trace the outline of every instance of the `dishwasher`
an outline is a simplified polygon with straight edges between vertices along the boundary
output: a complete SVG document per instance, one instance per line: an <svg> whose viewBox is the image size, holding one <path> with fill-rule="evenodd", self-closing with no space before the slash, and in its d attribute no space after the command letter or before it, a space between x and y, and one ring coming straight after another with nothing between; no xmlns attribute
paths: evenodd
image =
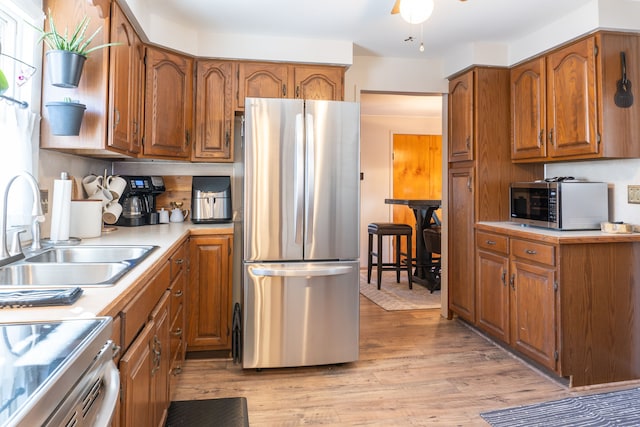
<svg viewBox="0 0 640 427"><path fill-rule="evenodd" d="M39 322L0 324L0 417L0 426L110 426L119 391L119 375L113 359L116 350L111 340L112 319L108 317Z"/></svg>

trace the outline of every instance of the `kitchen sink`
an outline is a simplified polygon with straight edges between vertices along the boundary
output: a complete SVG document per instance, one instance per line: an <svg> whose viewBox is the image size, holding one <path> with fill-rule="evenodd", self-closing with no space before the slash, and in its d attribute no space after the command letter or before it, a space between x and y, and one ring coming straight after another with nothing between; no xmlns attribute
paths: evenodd
<svg viewBox="0 0 640 427"><path fill-rule="evenodd" d="M21 263L11 264L0 268L0 286L101 286L111 286L121 277L132 268L132 264L125 262L116 262L100 263L96 262L78 263Z"/></svg>
<svg viewBox="0 0 640 427"><path fill-rule="evenodd" d="M153 251L157 246L128 246L105 245L101 246L62 246L49 249L37 255L32 256L24 260L28 263L110 263L127 261L134 264L139 262Z"/></svg>

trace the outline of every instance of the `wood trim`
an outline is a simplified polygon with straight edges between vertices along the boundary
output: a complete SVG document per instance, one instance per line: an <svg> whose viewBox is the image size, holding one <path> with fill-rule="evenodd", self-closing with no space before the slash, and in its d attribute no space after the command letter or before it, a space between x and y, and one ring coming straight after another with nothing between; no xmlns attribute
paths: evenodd
<svg viewBox="0 0 640 427"><path fill-rule="evenodd" d="M98 8L98 12L99 16L101 19L105 19L109 17L110 5L111 1L109 0L87 0L90 5Z"/></svg>

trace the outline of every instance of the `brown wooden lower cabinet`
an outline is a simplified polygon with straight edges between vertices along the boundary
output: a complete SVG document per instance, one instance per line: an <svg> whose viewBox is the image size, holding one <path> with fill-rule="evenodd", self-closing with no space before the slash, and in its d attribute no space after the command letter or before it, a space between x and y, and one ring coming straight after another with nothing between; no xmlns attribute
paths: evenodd
<svg viewBox="0 0 640 427"><path fill-rule="evenodd" d="M202 236L198 235L190 237L189 254L190 269L187 295L188 293L187 314L188 318L187 329L187 351L231 350L232 283L231 276L233 241L231 235L220 235Z"/></svg>
<svg viewBox="0 0 640 427"><path fill-rule="evenodd" d="M476 297L477 327L531 360L570 380L571 387L640 379L640 347L635 344L640 333L640 292L640 272L637 261L640 255L640 237L631 235L619 236L567 233L544 234L533 231L522 231L516 227L498 227L486 223L477 225L476 238Z"/></svg>

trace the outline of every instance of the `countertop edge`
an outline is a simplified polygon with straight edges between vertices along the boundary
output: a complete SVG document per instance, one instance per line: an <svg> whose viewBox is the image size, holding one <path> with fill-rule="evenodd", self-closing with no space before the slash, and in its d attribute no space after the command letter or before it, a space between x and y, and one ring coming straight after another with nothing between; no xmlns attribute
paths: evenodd
<svg viewBox="0 0 640 427"><path fill-rule="evenodd" d="M590 243L594 244L603 243L633 243L640 242L640 233L622 234L617 234L605 233L599 230L583 230L561 231L528 226L524 226L510 222L496 222L485 221L476 223L475 228L481 231L498 232L508 234L509 236L535 240L548 243L559 244L581 244Z"/></svg>

